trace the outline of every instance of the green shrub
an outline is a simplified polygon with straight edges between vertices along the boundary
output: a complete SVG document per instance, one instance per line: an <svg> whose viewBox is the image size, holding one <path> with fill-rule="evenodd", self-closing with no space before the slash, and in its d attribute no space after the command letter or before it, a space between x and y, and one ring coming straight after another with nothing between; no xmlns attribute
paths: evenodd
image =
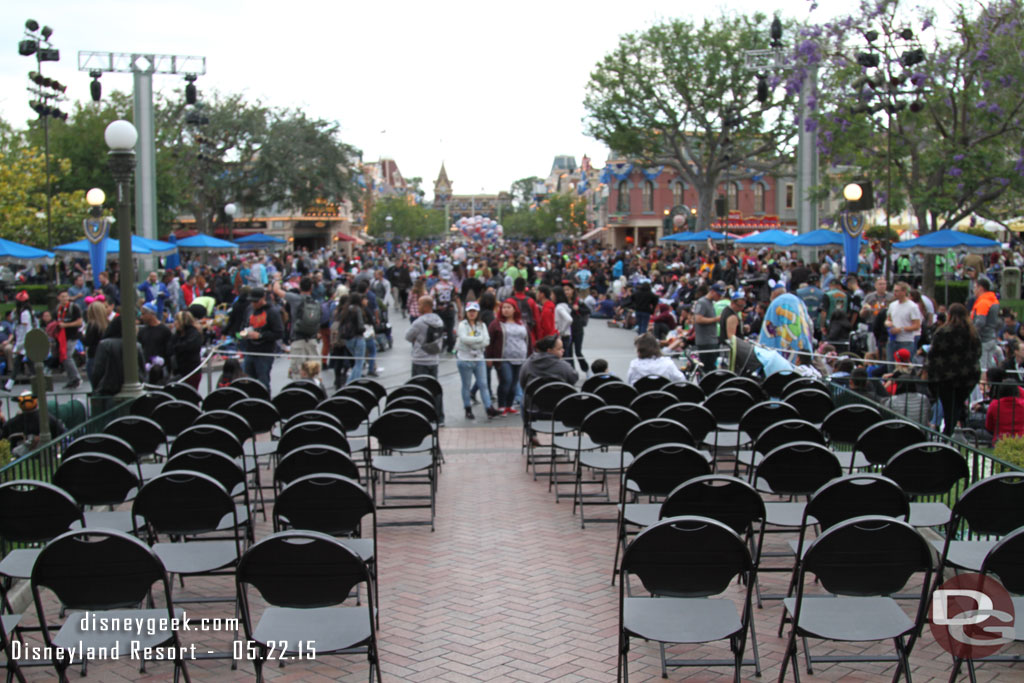
<svg viewBox="0 0 1024 683"><path fill-rule="evenodd" d="M887 239L890 241L895 242L899 240L899 234L895 229L889 228L887 233L887 229L885 225L874 225L865 229L864 236L869 239Z"/></svg>
<svg viewBox="0 0 1024 683"><path fill-rule="evenodd" d="M937 277L935 285L935 299L937 303L942 304L949 305L953 303L965 303L969 295L969 282L961 280L944 282Z"/></svg>
<svg viewBox="0 0 1024 683"><path fill-rule="evenodd" d="M1024 437L1005 437L996 442L993 453L999 459L1016 466L1019 469L1024 469Z"/></svg>
<svg viewBox="0 0 1024 683"><path fill-rule="evenodd" d="M0 468L11 462L12 458L11 447L9 440L5 439L0 439Z"/></svg>

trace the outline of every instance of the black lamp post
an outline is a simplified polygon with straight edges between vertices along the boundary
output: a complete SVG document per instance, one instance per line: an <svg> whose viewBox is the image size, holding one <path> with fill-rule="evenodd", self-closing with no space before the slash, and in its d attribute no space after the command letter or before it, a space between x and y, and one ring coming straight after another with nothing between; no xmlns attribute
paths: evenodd
<svg viewBox="0 0 1024 683"><path fill-rule="evenodd" d="M224 206L225 223L227 223L227 238L229 241L233 240L233 224L234 218L238 211L238 206L234 203L229 203Z"/></svg>

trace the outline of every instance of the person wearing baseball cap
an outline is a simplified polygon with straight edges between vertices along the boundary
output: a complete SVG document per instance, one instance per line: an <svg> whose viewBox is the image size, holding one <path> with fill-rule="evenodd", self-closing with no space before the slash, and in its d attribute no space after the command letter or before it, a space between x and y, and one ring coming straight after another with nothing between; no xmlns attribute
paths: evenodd
<svg viewBox="0 0 1024 683"><path fill-rule="evenodd" d="M26 334L33 328L34 317L27 290L21 290L15 296L16 306L14 314L14 322L15 326L11 346L11 351L7 356L7 378L4 388L9 392L13 389L16 379L24 364L22 359L25 352L24 346Z"/></svg>
<svg viewBox="0 0 1024 683"><path fill-rule="evenodd" d="M17 396L16 400L21 411L4 424L1 438L9 440L11 446L17 448L21 443L21 451L28 452L39 445L40 437L40 427L38 405L38 400L32 391L26 390ZM48 419L51 438L56 438L65 432L64 425L50 413Z"/></svg>
<svg viewBox="0 0 1024 683"><path fill-rule="evenodd" d="M742 337L744 325L741 316L746 306L746 295L740 290L736 290L730 297L729 305L724 308L721 314L719 326L719 343L722 345L729 344L731 339L738 335Z"/></svg>
<svg viewBox="0 0 1024 683"><path fill-rule="evenodd" d="M479 391L488 418L494 418L502 413L493 407L487 381L487 371L485 357L485 351L490 342L490 338L487 327L480 319L480 305L475 301L469 301L465 307L465 317L457 326L456 355L456 365L460 375L462 397L467 421L475 419L472 409L472 392L474 381Z"/></svg>

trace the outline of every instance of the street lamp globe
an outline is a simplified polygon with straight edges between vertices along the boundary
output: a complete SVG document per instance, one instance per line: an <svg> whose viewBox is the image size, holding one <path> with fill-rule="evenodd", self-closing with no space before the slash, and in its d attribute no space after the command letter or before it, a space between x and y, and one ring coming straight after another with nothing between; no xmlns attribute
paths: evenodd
<svg viewBox="0 0 1024 683"><path fill-rule="evenodd" d="M232 219L236 215L238 211L238 206L234 203L229 203L225 205L224 210L225 215Z"/></svg>
<svg viewBox="0 0 1024 683"><path fill-rule="evenodd" d="M103 190L99 188L91 188L86 195L86 201L89 206L94 207L98 207L104 204L106 198Z"/></svg>
<svg viewBox="0 0 1024 683"><path fill-rule="evenodd" d="M110 123L105 129L104 138L107 145L112 151L126 151L134 149L138 138L138 134L136 128L130 122L123 120L118 120Z"/></svg>
<svg viewBox="0 0 1024 683"><path fill-rule="evenodd" d="M863 188L857 183L848 183L843 190L843 195L846 200L850 202L857 202L863 197Z"/></svg>
<svg viewBox="0 0 1024 683"><path fill-rule="evenodd" d="M676 229L682 228L687 220L682 215L678 214L673 217L673 224Z"/></svg>

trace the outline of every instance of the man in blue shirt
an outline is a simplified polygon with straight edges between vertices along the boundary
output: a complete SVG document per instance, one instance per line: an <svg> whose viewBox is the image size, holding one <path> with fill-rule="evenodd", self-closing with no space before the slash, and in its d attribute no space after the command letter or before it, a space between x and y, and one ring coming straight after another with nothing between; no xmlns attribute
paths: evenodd
<svg viewBox="0 0 1024 683"><path fill-rule="evenodd" d="M168 296L168 291L166 286L160 281L156 272L151 272L147 280L138 286L138 290L142 293L145 298L144 303L148 303L153 302L156 307L158 319L163 319L163 312L164 304Z"/></svg>

